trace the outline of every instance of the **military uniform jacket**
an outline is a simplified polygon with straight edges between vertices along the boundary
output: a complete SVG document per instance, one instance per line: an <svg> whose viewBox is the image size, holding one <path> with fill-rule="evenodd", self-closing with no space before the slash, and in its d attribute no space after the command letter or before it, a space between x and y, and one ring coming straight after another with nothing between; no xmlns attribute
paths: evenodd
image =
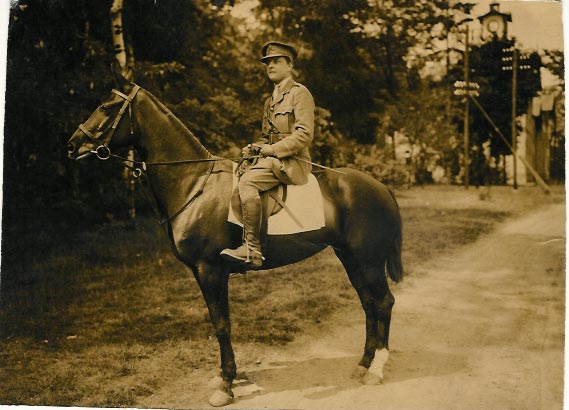
<svg viewBox="0 0 569 410"><path fill-rule="evenodd" d="M263 137L260 142L272 144L276 157L281 161L275 161L275 167L280 168L273 170L279 179L287 184L305 184L312 169L311 164L305 161L310 161L310 147L314 134L314 117L315 105L312 95L306 87L290 78L286 83L280 86L279 93L275 99L271 96L265 101L262 127ZM304 162L296 158L303 158Z"/></svg>

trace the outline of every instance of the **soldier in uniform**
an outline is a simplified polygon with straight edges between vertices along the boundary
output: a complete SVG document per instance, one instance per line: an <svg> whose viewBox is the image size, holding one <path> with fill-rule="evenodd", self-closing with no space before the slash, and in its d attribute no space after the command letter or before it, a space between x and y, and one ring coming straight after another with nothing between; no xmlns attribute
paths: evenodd
<svg viewBox="0 0 569 410"><path fill-rule="evenodd" d="M263 139L242 149L244 156L259 154L263 156L240 177L238 187L242 210L244 227L244 244L236 249L225 249L220 253L226 260L244 263L253 268L261 267L264 260L259 239L262 220L262 207L260 193L268 190L281 183L298 185L305 184L311 171L309 148L313 138L315 105L312 95L306 87L292 79L292 71L297 54L296 49L291 45L271 40L263 46L261 62L265 64L267 76L274 84L274 93L265 101L262 127Z"/></svg>

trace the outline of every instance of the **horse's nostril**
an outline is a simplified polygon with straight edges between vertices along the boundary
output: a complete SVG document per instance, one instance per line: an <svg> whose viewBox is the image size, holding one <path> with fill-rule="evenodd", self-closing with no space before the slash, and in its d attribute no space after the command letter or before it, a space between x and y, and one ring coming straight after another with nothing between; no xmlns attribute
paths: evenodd
<svg viewBox="0 0 569 410"><path fill-rule="evenodd" d="M75 152L75 147L72 143L68 143L67 148L68 153L70 153L70 154Z"/></svg>

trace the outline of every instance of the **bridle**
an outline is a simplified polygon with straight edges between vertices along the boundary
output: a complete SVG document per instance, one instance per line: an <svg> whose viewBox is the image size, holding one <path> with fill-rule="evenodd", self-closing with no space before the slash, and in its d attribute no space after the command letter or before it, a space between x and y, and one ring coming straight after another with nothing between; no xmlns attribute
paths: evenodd
<svg viewBox="0 0 569 410"><path fill-rule="evenodd" d="M133 90L127 95L116 89L110 91L124 99L124 102L111 126L102 131L94 133L87 128L84 124L80 124L78 129L92 141L99 144L95 150L89 151L75 159L79 160L93 154L95 154L99 160L107 160L112 157L127 163L131 163L137 167L133 168L135 178L141 175L142 171L146 171L147 166L158 165L175 165L196 163L213 162L228 160L236 162L241 161L244 157L234 158L224 158L213 156L209 158L191 159L148 163L143 161L137 161L122 157L111 153L110 149L108 146L122 117L128 108L129 112L130 126L130 134L134 136L134 124L132 114L132 103L141 87L133 83ZM259 155L245 157L245 159L250 159L259 158Z"/></svg>
<svg viewBox="0 0 569 410"><path fill-rule="evenodd" d="M132 108L131 104L136 96L141 87L135 84L134 85L131 92L127 95L116 89L112 89L112 93L113 93L124 99L124 102L111 126L102 131L94 133L87 128L84 124L80 124L78 128L84 134L91 140L99 145L96 149L85 154L77 158L78 159L88 155L94 154L101 160L107 160L112 156L108 146L122 117L128 108L130 124L130 134L134 135L134 125L132 115Z"/></svg>

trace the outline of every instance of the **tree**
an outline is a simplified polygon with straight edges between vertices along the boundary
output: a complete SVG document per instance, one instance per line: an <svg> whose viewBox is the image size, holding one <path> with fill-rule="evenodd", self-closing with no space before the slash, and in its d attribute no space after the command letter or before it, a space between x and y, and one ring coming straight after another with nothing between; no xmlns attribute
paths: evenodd
<svg viewBox="0 0 569 410"><path fill-rule="evenodd" d="M127 58L126 49L123 32L122 21L123 0L113 0L110 10L110 14L112 41L115 55L114 58L119 68L124 74L127 64Z"/></svg>
<svg viewBox="0 0 569 410"><path fill-rule="evenodd" d="M108 74L108 9L92 2L64 0L56 1L41 0L37 1L21 1L11 9L8 42L5 132L4 193L9 200L4 203L7 219L14 214L20 218L28 210L37 217L45 217L46 213L54 211L63 203L71 204L76 200L81 201L90 195L77 192L69 181L83 172L66 159L65 143L78 124L85 118L86 110L95 107L103 91L107 91L111 80ZM91 187L95 190L107 179L108 171L103 171L98 175L94 175ZM93 199L93 205L99 206L101 199ZM37 215L37 208L43 213Z"/></svg>
<svg viewBox="0 0 569 410"><path fill-rule="evenodd" d="M564 54L562 50L544 50L542 60L543 66L560 79L563 80L564 78Z"/></svg>

